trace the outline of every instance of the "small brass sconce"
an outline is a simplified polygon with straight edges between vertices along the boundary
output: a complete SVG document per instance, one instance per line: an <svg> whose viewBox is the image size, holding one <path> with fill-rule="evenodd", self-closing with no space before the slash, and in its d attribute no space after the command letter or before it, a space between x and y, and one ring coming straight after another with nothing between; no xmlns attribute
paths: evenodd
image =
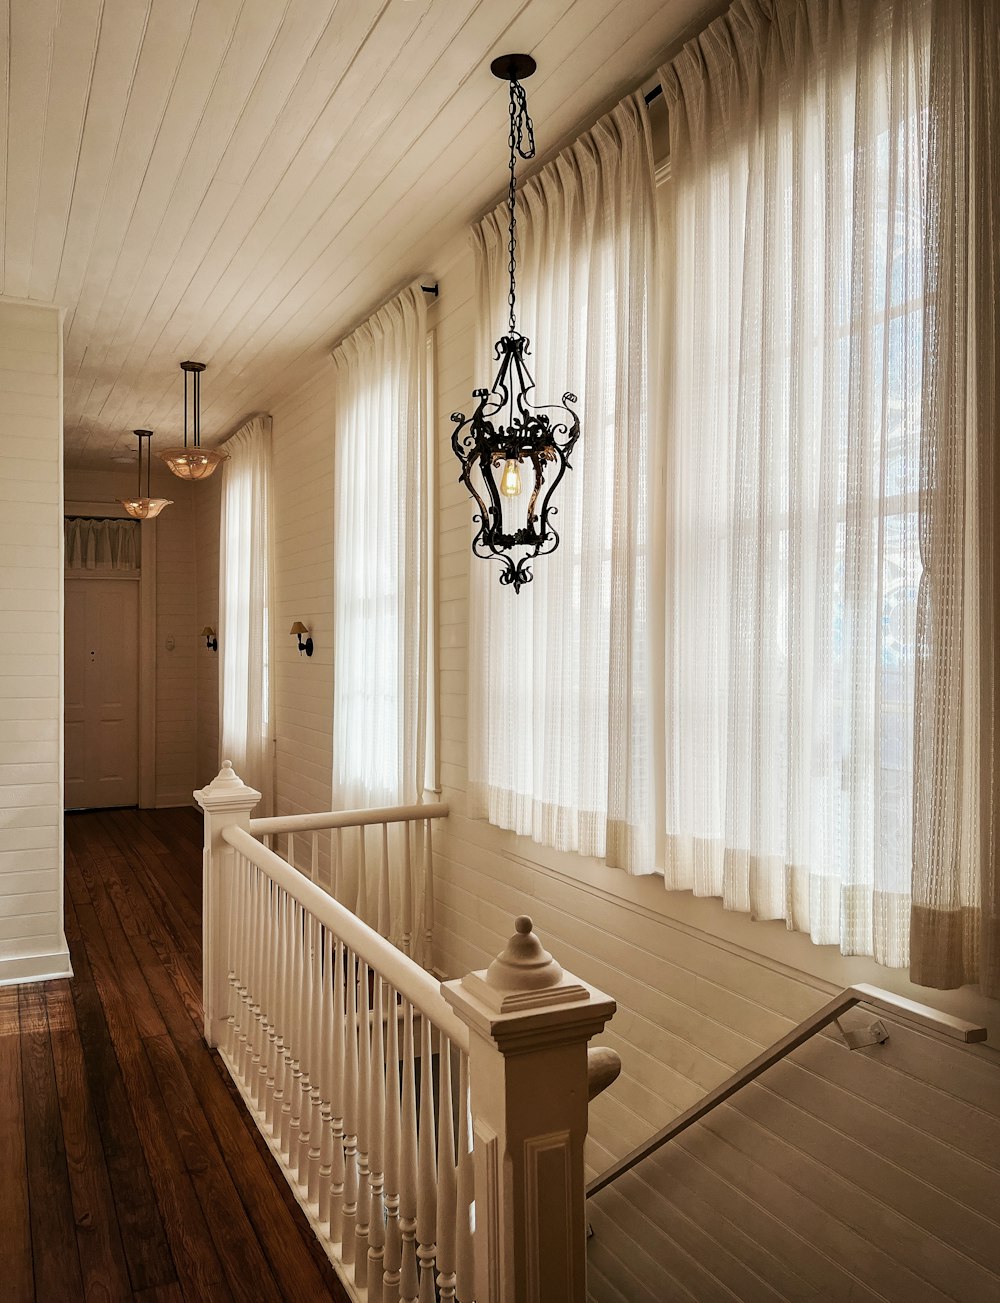
<svg viewBox="0 0 1000 1303"><path fill-rule="evenodd" d="M200 636L206 638L206 647L215 652L218 650L218 642L213 628L209 626L205 626L201 631Z"/></svg>
<svg viewBox="0 0 1000 1303"><path fill-rule="evenodd" d="M295 621L290 630L290 636L297 636L298 642L297 644L299 653L305 652L306 656L311 657L313 653L313 640L311 636L307 636L304 642L302 635L309 635L309 629L300 621Z"/></svg>

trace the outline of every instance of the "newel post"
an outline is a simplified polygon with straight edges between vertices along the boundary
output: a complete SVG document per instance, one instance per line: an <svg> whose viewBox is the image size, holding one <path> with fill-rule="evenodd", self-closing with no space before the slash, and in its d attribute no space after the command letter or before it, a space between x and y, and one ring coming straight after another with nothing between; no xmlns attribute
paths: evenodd
<svg viewBox="0 0 1000 1303"><path fill-rule="evenodd" d="M247 785L235 774L231 762L226 760L216 778L207 786L192 793L204 813L203 890L203 995L205 1039L210 1046L216 1046L227 1006L226 936L234 851L222 838L222 829L235 825L248 829L251 812L261 799L261 794Z"/></svg>
<svg viewBox="0 0 1000 1303"><path fill-rule="evenodd" d="M476 1224L476 1297L479 1303L583 1303L586 1297L586 1239L583 1147L588 1127L588 1042L611 1018L617 1005L610 997L565 973L532 932L532 919L521 916L505 949L488 968L442 985L444 996L470 1028L470 1075L474 1141Z"/></svg>

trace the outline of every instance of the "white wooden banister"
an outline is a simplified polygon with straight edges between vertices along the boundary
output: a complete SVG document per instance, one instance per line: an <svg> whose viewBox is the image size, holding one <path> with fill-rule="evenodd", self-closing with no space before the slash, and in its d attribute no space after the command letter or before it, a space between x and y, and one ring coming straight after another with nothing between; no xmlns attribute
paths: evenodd
<svg viewBox="0 0 1000 1303"><path fill-rule="evenodd" d="M405 955L366 923L289 865L273 851L263 846L245 828L230 826L223 831L223 840L264 871L270 879L327 927L363 961L376 970L466 1053L469 1045L468 1029L456 1016L442 995L440 982Z"/></svg>
<svg viewBox="0 0 1000 1303"><path fill-rule="evenodd" d="M896 1018L939 1033L965 1043L981 1042L987 1038L987 1029L874 986L859 984L845 989L764 1051L725 1080L642 1144L619 1160L587 1186L587 1198L595 1195L712 1111L853 1007L860 1004L892 1014Z"/></svg>
<svg viewBox="0 0 1000 1303"><path fill-rule="evenodd" d="M258 837L280 833L293 833L349 828L399 822L415 822L430 819L447 817L450 809L448 803L429 803L404 806L279 816L249 820L249 830Z"/></svg>
<svg viewBox="0 0 1000 1303"><path fill-rule="evenodd" d="M616 1056L605 1049L588 1058L588 1041L614 1011L614 1001L570 976L545 952L526 917L489 968L443 986L408 953L413 946L427 956L434 923L429 820L447 814L447 806L422 806L254 821L249 815L259 798L226 764L214 782L195 794L205 813L205 1036L217 1050L351 1298L366 1303L514 1303L582 1303L586 1296L583 1160L588 1094L616 1074ZM322 885L318 837L329 831L328 885ZM305 851L302 869L277 853L283 844L290 858Z"/></svg>

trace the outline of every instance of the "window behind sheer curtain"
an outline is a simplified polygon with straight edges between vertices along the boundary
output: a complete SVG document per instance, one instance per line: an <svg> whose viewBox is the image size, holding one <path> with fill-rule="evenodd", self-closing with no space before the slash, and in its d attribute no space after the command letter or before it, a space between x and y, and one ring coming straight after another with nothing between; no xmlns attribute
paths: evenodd
<svg viewBox="0 0 1000 1303"><path fill-rule="evenodd" d="M334 801L342 807L414 803L423 796L425 777L427 715L428 469L426 424L427 360L425 308L420 286L411 286L378 311L335 350L334 501Z"/></svg>
<svg viewBox="0 0 1000 1303"><path fill-rule="evenodd" d="M763 918L781 918L821 942L895 966L906 965L911 861L916 606L921 571L918 532L929 28L927 4L744 0L718 20L661 73L670 120L672 179L666 196L670 281L667 363L669 527L666 684L666 881Z"/></svg>
<svg viewBox="0 0 1000 1303"><path fill-rule="evenodd" d="M536 402L558 401L567 389L578 395L583 433L553 501L560 547L533 564L533 581L518 593L497 584L497 567L476 559L470 563L469 795L473 808L496 824L558 848L596 855L636 873L653 870L648 659L648 591L649 323L655 223L652 168L645 104L631 96L526 183L518 210L518 328L532 341L527 363L537 383ZM493 342L506 326L507 209L504 203L473 229L479 311L477 374L487 384L494 372Z"/></svg>
<svg viewBox="0 0 1000 1303"><path fill-rule="evenodd" d="M226 442L220 517L219 672L221 759L230 759L239 775L263 794L257 815L270 814L273 782L273 761L271 735L271 673L273 534L271 511L271 419L267 415L252 418Z"/></svg>

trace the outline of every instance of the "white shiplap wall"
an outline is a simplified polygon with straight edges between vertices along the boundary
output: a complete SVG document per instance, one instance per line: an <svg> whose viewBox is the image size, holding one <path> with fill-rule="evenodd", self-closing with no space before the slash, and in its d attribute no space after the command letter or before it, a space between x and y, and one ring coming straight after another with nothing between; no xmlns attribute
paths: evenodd
<svg viewBox="0 0 1000 1303"><path fill-rule="evenodd" d="M62 793L62 419L62 322L60 310L0 300L0 982L70 972L63 926Z"/></svg>
<svg viewBox="0 0 1000 1303"><path fill-rule="evenodd" d="M961 1049L895 1025L889 1045L852 1055L831 1034L814 1043L659 1159L594 1202L591 1266L594 1293L607 1299L951 1299L980 1303L1000 1280L998 1209L1000 1068L994 1051ZM934 993L912 988L902 975L813 947L807 939L724 912L717 902L664 891L660 879L631 879L594 861L549 851L465 816L468 666L467 649L470 507L456 480L448 413L467 408L474 383L472 260L463 238L445 248L436 265L442 296L430 313L437 358L440 764L443 793L454 813L436 832L437 962L449 977L483 965L501 947L516 913L530 912L546 942L567 967L615 996L620 1009L603 1039L623 1057L623 1077L594 1104L587 1162L594 1173L635 1145L826 1000L830 988L870 980L967 1016L995 1021L995 1005L968 992ZM330 799L332 504L331 368L325 363L296 396L273 410L277 575L275 682L278 811L325 809ZM312 628L317 650L311 662L297 656L286 630L296 618Z"/></svg>

